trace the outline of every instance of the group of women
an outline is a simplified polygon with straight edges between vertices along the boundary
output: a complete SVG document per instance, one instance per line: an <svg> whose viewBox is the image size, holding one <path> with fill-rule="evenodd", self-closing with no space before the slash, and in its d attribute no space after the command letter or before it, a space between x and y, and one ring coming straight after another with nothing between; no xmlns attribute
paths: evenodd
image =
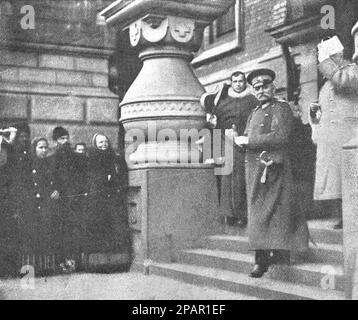
<svg viewBox="0 0 358 320"><path fill-rule="evenodd" d="M33 139L30 146L30 129L26 125L18 127L15 139L9 143L1 143L7 149L7 161L0 169L0 213L1 217L0 234L0 275L17 275L24 265L31 265L35 267L35 272L42 274L64 270L69 266L74 266L78 270L87 268L91 254L114 254L123 253L130 256L130 234L128 224L126 199L127 181L127 173L125 159L115 153L107 136L98 133L93 136L88 154L76 154L70 148L70 156L65 163L67 179L64 187L63 173L58 166L60 151L56 150L50 156L48 139L42 137Z"/></svg>

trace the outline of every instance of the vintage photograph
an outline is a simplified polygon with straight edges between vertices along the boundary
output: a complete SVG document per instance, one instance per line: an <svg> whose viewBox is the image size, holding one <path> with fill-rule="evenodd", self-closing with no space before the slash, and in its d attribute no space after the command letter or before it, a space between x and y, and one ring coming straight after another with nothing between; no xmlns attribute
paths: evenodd
<svg viewBox="0 0 358 320"><path fill-rule="evenodd" d="M229 309L227 300L356 300L358 296L358 0L0 0L0 300L131 300L139 303L129 311L133 316L166 317L172 315L224 315ZM153 300L194 301L171 309L164 304L150 304ZM200 300L207 300L217 304L198 304Z"/></svg>

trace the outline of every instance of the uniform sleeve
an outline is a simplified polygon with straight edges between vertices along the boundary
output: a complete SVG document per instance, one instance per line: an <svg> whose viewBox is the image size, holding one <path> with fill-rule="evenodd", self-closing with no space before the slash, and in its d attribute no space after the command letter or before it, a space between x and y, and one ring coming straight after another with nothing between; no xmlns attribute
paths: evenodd
<svg viewBox="0 0 358 320"><path fill-rule="evenodd" d="M292 130L293 124L293 115L291 110L289 106L279 105L275 105L271 125L271 129L269 133L255 134L249 135L249 142L248 144L249 148L261 148L274 147L278 148L283 146L287 144Z"/></svg>
<svg viewBox="0 0 358 320"><path fill-rule="evenodd" d="M325 60L319 64L319 68L323 76L330 80L332 82L336 89L341 90L346 90L358 92L358 64L351 64L347 61L342 59L336 58L334 56Z"/></svg>
<svg viewBox="0 0 358 320"><path fill-rule="evenodd" d="M247 120L246 125L244 132L244 136L248 136L249 125L253 115L254 111L252 111L249 116Z"/></svg>

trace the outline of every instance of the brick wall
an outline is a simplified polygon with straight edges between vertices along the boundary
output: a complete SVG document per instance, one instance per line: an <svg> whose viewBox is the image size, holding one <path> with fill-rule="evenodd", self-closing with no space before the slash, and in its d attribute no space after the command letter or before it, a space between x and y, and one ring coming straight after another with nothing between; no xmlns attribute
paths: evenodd
<svg viewBox="0 0 358 320"><path fill-rule="evenodd" d="M208 75L228 69L228 77L232 68L238 68L243 64L252 61L261 57L267 53L273 48L277 46L274 39L264 31L271 25L272 14L274 6L283 1L281 0L244 0L244 9L244 38L243 49L240 51L225 57L221 57L217 60L204 65L196 69L196 73L199 78L204 78Z"/></svg>
<svg viewBox="0 0 358 320"><path fill-rule="evenodd" d="M284 59L280 45L265 30L278 25L282 25L285 21L285 14L287 13L286 0L243 0L244 8L243 7L244 15L243 46L241 50L226 56L222 56L215 60L197 67L195 71L201 82L206 88L209 91L213 90L218 84L229 80L231 73L235 71L240 70L247 73L256 68L263 67L272 68L277 73L276 85L278 89L278 95L282 97L286 97L287 79L286 63ZM303 110L303 122L308 123L308 109L310 103L318 98L318 79L316 53L316 45L318 40L310 40L298 44L292 49L292 53L295 57L295 61L301 66L301 97L300 104Z"/></svg>

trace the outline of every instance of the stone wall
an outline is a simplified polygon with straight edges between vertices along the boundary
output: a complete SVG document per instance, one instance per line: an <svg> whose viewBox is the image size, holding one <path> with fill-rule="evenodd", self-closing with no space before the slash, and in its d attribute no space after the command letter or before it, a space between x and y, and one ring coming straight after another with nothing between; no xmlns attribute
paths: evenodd
<svg viewBox="0 0 358 320"><path fill-rule="evenodd" d="M32 131L32 136L45 136L51 139L51 132L55 126L62 125L69 129L73 143L82 141L88 143L95 132L100 131L108 135L115 147L118 141L118 96L109 91L109 59L114 54L115 36L105 26L97 23L97 13L112 1L80 1L58 0L34 1L15 0L0 2L1 27L0 32L0 126L6 126L22 120L29 121ZM20 10L25 5L33 6L35 14L35 29L23 29L19 21L23 16Z"/></svg>
<svg viewBox="0 0 358 320"><path fill-rule="evenodd" d="M59 53L44 53L5 49L3 47L0 51L0 117L2 125L7 125L20 120L26 120L31 124L33 136L46 136L50 138L52 129L58 125L62 125L69 129L73 143L81 141L89 142L92 134L98 130L108 134L113 142L117 142L118 97L110 92L108 88L108 57L92 57Z"/></svg>

